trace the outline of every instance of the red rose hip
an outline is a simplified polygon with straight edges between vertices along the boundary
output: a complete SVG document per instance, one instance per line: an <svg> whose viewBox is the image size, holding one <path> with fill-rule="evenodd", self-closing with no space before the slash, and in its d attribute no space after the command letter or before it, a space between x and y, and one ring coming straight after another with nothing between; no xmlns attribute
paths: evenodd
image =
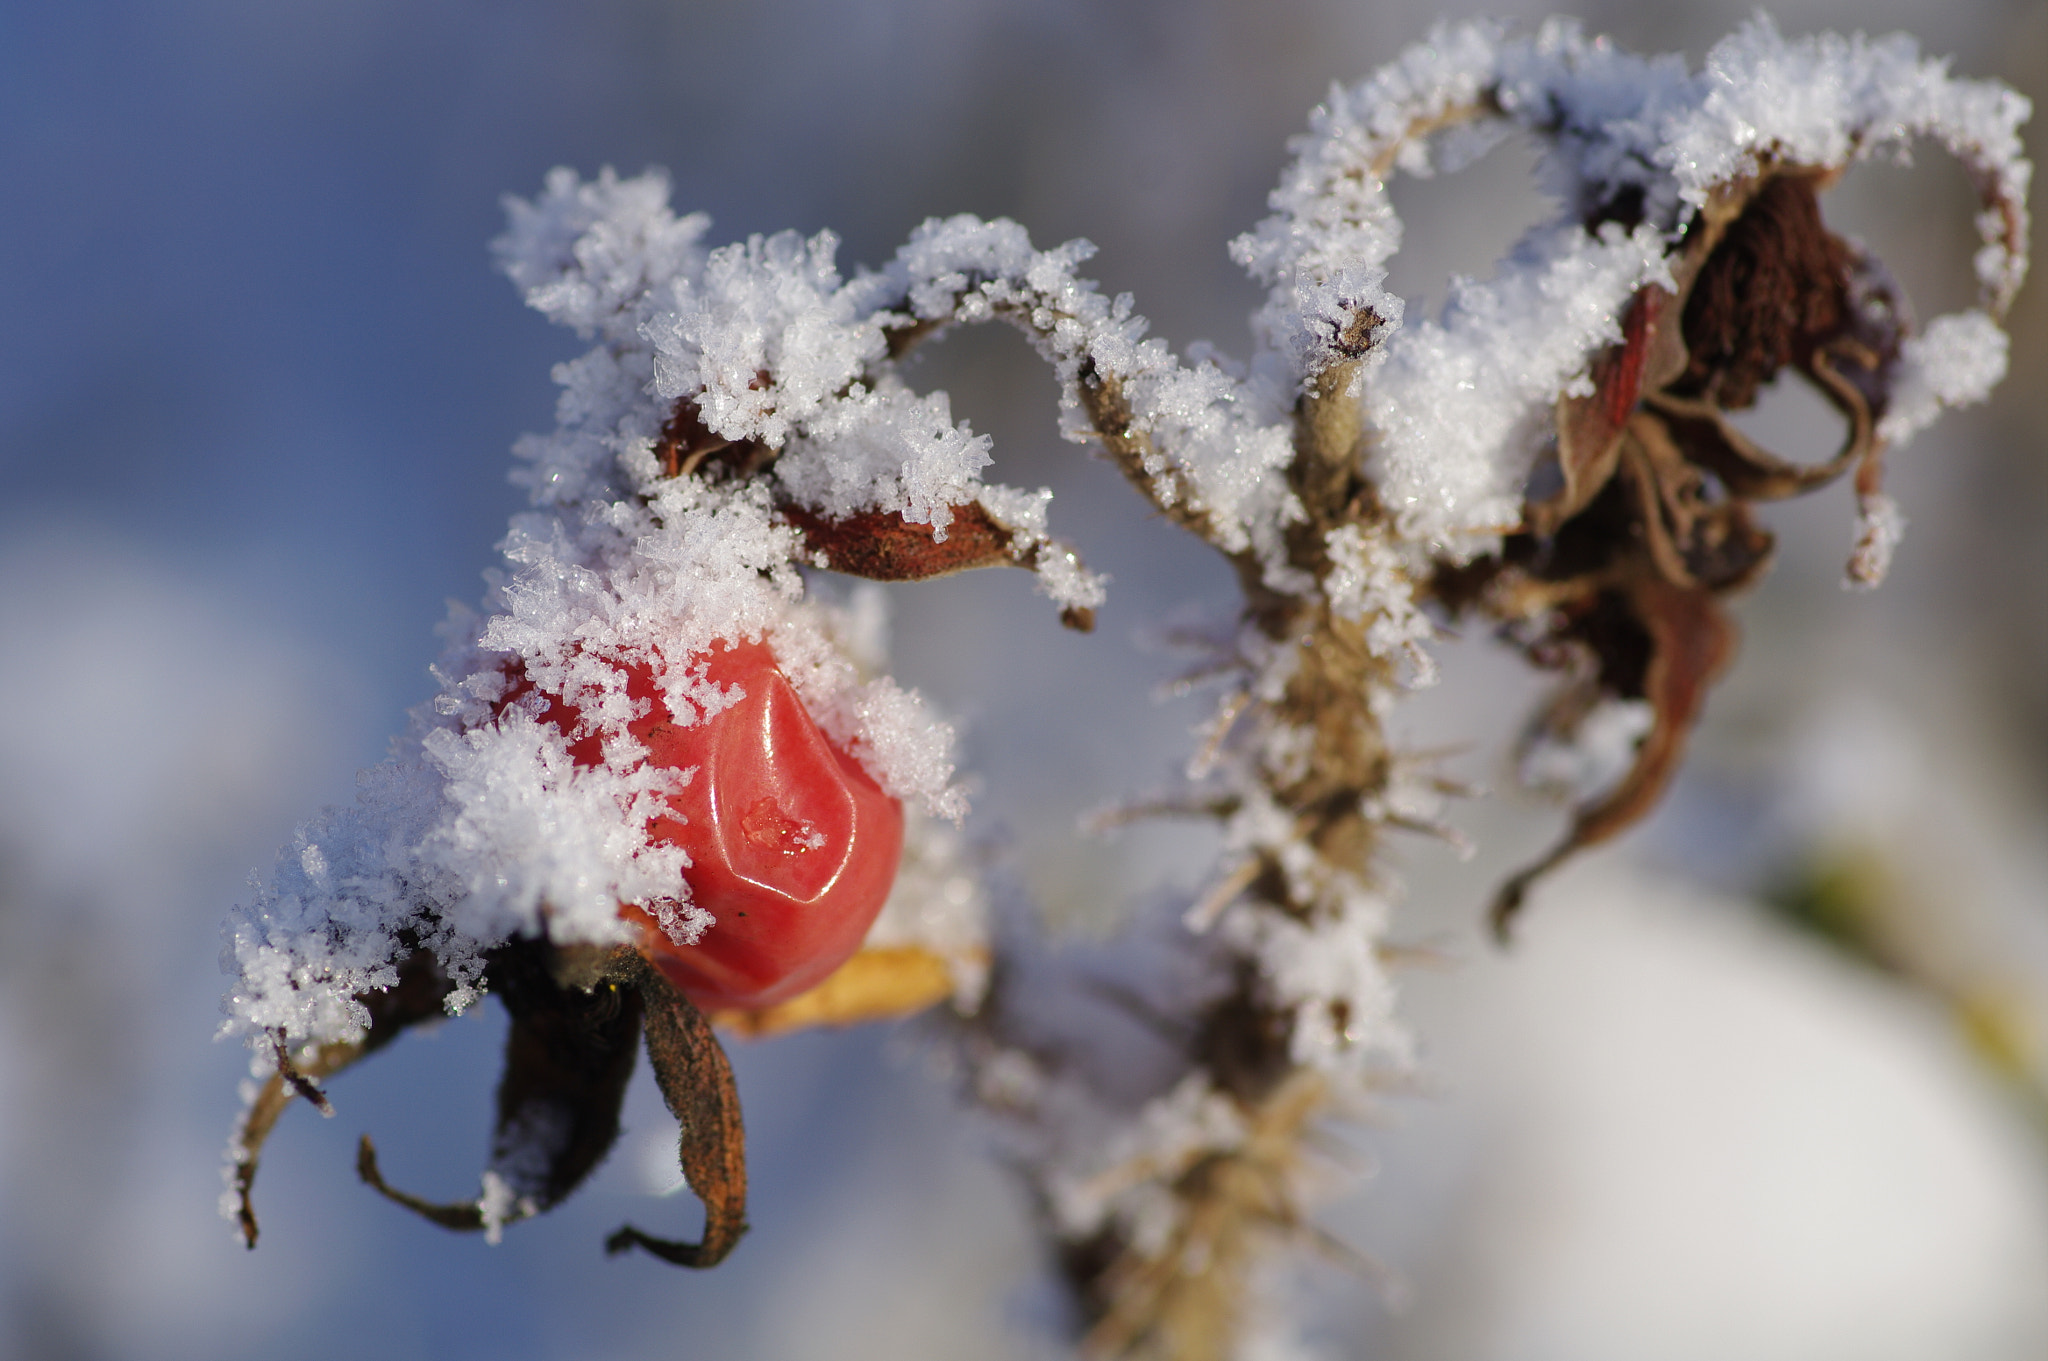
<svg viewBox="0 0 2048 1361"><path fill-rule="evenodd" d="M655 766L696 772L666 801L673 815L650 819L649 840L681 847L693 863L683 872L691 901L715 919L694 944L675 944L639 905L622 905L622 912L645 923L645 950L656 965L702 1009L755 1009L784 1001L820 983L858 950L894 882L904 837L901 805L817 727L765 643L747 643L728 648L716 644L706 659L709 680L723 688L739 686L745 698L690 727L676 724L648 668L626 664L628 695L649 703L649 713L627 725ZM573 707L552 699L541 719L571 733L580 715ZM569 748L579 765L602 761L601 742L589 736Z"/></svg>

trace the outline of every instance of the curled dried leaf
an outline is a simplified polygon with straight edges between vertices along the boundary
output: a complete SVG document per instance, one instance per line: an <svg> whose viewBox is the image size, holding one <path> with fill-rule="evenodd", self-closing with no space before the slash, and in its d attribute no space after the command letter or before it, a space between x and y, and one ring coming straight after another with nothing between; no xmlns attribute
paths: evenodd
<svg viewBox="0 0 2048 1361"><path fill-rule="evenodd" d="M616 975L637 989L644 1004L647 1051L667 1107L679 1122L679 1158L686 1181L705 1207L705 1222L700 1240L694 1244L655 1237L627 1224L607 1238L606 1253L617 1254L638 1247L677 1266L712 1268L728 1256L746 1230L747 1177L740 1107L729 1061L704 1015L638 952L622 951L616 958Z"/></svg>
<svg viewBox="0 0 2048 1361"><path fill-rule="evenodd" d="M490 1170L523 1217L550 1209L580 1186L617 1140L621 1107L634 1062L641 1012L639 993L610 978L597 979L587 988L556 980L551 946L539 941L516 941L490 954L489 982L511 1017L497 1104ZM378 1171L374 1149L365 1135L357 1167L364 1181L389 1199L449 1229L474 1230L493 1227L482 1201L432 1203L390 1188Z"/></svg>
<svg viewBox="0 0 2048 1361"><path fill-rule="evenodd" d="M1510 878L1497 894L1489 917L1496 935L1504 941L1533 881L1577 851L1606 841L1640 820L1656 804L1676 770L1708 689L1733 659L1737 634L1711 589L1678 587L1648 572L1623 590L1603 593L1583 624L1583 633L1599 651L1602 684L1622 697L1649 701L1655 718L1627 773L1608 793L1575 813L1568 835L1540 860ZM1634 673L1637 648L1641 651L1639 674Z"/></svg>
<svg viewBox="0 0 2048 1361"><path fill-rule="evenodd" d="M1687 459L1662 423L1642 415L1632 420L1622 448L1624 481L1636 502L1635 528L1657 573L1668 583L1683 588L1702 587L1724 593L1742 589L1757 580L1770 562L1773 537L1754 523L1744 501L1712 498L1698 468Z"/></svg>
<svg viewBox="0 0 2048 1361"><path fill-rule="evenodd" d="M356 999L369 1013L369 1025L362 1041L324 1044L296 1055L280 1052L280 1068L268 1079L241 1118L231 1146L237 1224L247 1247L254 1249L259 1233L252 1197L262 1149L283 1112L302 1087L339 1072L386 1045L410 1026L445 1015L445 1000L453 987L430 951L416 951L399 965L397 982L391 989L359 995Z"/></svg>
<svg viewBox="0 0 2048 1361"><path fill-rule="evenodd" d="M607 1243L610 1252L638 1245L680 1265L707 1267L724 1260L745 1230L746 1184L743 1129L730 1065L703 1015L634 949L561 948L540 940L517 940L487 955L488 984L512 1015L485 1196L437 1203L390 1186L368 1134L358 1144L359 1177L385 1198L452 1231L487 1231L552 1208L582 1184L617 1141L620 1114L642 1033L664 1100L682 1122L679 1159L688 1183L706 1206L706 1227L701 1243L682 1245L621 1228ZM328 1075L383 1046L410 1025L440 1014L451 987L430 953L420 952L402 966L397 987L359 998L371 1012L371 1028L360 1044L332 1045L298 1056L294 1074L305 1080ZM236 1143L236 1177L244 1237L253 1246L257 1228L248 1198L261 1145L295 1089L283 1070L264 1088L245 1118Z"/></svg>
<svg viewBox="0 0 2048 1361"><path fill-rule="evenodd" d="M357 1162L358 1176L363 1182L388 1200L439 1226L458 1232L474 1232L486 1228L481 1201L432 1202L392 1187L384 1178L372 1138L366 1133L359 1138Z"/></svg>
<svg viewBox="0 0 2048 1361"><path fill-rule="evenodd" d="M1671 262L1675 293L1652 285L1636 293L1623 316L1623 339L1593 361L1590 393L1560 400L1555 416L1559 491L1526 507L1523 530L1508 540L1497 560L1439 574L1436 594L1450 608L1478 608L1535 631L1523 641L1539 666L1590 655L1592 678L1584 695L1553 710L1565 715L1603 698L1648 701L1655 719L1626 776L1607 794L1578 811L1564 841L1502 887L1491 918L1503 934L1532 882L1578 849L1609 838L1647 813L1667 784L1710 685L1732 656L1734 632L1718 602L1759 579L1770 563L1774 539L1753 518L1751 503L1805 495L1854 469L1865 523L1853 572L1874 576L1889 545L1879 427L1908 321L1905 304L1878 264L1824 226L1817 193L1835 179L1835 170L1769 164L1707 196ZM1760 446L1728 419L1789 366L1843 414L1847 433L1831 457L1809 464L1786 459Z"/></svg>
<svg viewBox="0 0 2048 1361"><path fill-rule="evenodd" d="M1557 459L1563 486L1552 498L1527 506L1525 523L1533 533L1548 534L1585 508L1613 474L1629 418L1643 392L1652 352L1673 296L1657 285L1648 285L1636 294L1623 315L1624 339L1601 354L1591 367L1592 393L1559 398L1556 415Z"/></svg>

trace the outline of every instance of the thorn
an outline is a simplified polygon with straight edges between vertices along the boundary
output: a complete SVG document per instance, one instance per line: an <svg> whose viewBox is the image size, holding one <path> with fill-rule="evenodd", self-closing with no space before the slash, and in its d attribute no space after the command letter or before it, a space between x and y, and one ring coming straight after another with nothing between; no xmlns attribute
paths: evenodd
<svg viewBox="0 0 2048 1361"><path fill-rule="evenodd" d="M1226 739L1251 702L1251 695L1246 690L1236 690L1224 699L1207 725L1209 729L1201 748L1189 762L1186 770L1187 778L1193 781L1200 781L1213 771L1219 759Z"/></svg>
<svg viewBox="0 0 2048 1361"><path fill-rule="evenodd" d="M1242 862L1228 875L1213 887L1185 914L1183 921L1188 930L1195 934L1205 934L1233 902L1255 882L1264 867L1256 857Z"/></svg>

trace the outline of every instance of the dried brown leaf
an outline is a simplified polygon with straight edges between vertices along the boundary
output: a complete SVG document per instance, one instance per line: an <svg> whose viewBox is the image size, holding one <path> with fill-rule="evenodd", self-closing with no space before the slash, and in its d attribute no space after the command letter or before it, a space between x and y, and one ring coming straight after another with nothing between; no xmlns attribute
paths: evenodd
<svg viewBox="0 0 2048 1361"><path fill-rule="evenodd" d="M634 951L623 951L616 961L617 976L636 987L644 1005L646 1048L666 1104L680 1124L679 1157L685 1180L704 1205L705 1220L700 1242L688 1243L654 1237L627 1224L605 1242L612 1255L638 1247L672 1264L694 1268L714 1267L730 1253L746 1230L747 1180L741 1110L728 1058L705 1017L664 975Z"/></svg>
<svg viewBox="0 0 2048 1361"><path fill-rule="evenodd" d="M370 1025L361 1042L326 1044L296 1058L280 1053L280 1067L261 1088L241 1120L233 1145L234 1187L238 1202L237 1221L247 1247L254 1249L259 1231L251 1197L262 1150L284 1109L299 1092L300 1083L310 1083L338 1072L388 1044L409 1026L445 1015L445 999L452 988L430 951L418 951L399 964L397 983L388 990L360 995L355 999L369 1011Z"/></svg>
<svg viewBox="0 0 2048 1361"><path fill-rule="evenodd" d="M573 1192L608 1153L619 1133L619 1114L634 1062L642 1009L637 991L602 978L588 987L557 981L553 948L543 941L516 941L491 953L488 963L490 986L511 1017L499 1090L491 1166L523 1204L523 1214L544 1212ZM479 1201L429 1202L390 1187L380 1173L373 1145L365 1135L359 1150L358 1175L386 1198L444 1227L468 1232L488 1227Z"/></svg>
<svg viewBox="0 0 2048 1361"><path fill-rule="evenodd" d="M1567 836L1543 858L1506 881L1495 900L1490 916L1495 934L1504 940L1531 884L1577 851L1606 841L1639 821L1657 802L1675 772L1709 687L1733 659L1737 634L1711 590L1676 586L1656 574L1642 573L1621 596L1630 617L1640 628L1649 646L1639 693L1619 692L1619 697L1646 699L1653 707L1654 721L1627 774L1609 793L1577 812Z"/></svg>
<svg viewBox="0 0 2048 1361"><path fill-rule="evenodd" d="M919 581L983 567L1020 565L1011 552L1014 535L976 502L951 507L951 520L941 541L932 525L909 522L897 511L868 511L834 519L796 503L782 506L783 516L802 533L807 553L831 570L872 580L892 582Z"/></svg>

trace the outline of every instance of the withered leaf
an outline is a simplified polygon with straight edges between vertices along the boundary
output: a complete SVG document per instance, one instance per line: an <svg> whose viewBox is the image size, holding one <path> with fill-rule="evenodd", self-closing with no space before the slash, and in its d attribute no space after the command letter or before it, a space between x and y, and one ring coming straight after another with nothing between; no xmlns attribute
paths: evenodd
<svg viewBox="0 0 2048 1361"><path fill-rule="evenodd" d="M1806 374L1841 412L1849 425L1843 444L1834 456L1817 464L1795 464L1762 448L1741 431L1712 402L1667 393L1651 395L1649 402L1668 428L1671 439L1689 460L1716 475L1732 497L1747 500L1780 500L1802 495L1833 482L1853 465L1875 459L1880 453L1876 432L1876 412L1868 396L1878 365L1877 357L1854 342L1843 341L1814 350Z"/></svg>
<svg viewBox="0 0 2048 1361"><path fill-rule="evenodd" d="M358 1140L357 1172L362 1181L387 1199L431 1222L454 1231L473 1232L486 1227L480 1201L432 1202L389 1186L382 1174L374 1145L367 1132Z"/></svg>
<svg viewBox="0 0 2048 1361"><path fill-rule="evenodd" d="M1015 533L975 501L950 506L951 518L942 541L933 525L910 522L895 511L866 511L833 518L798 503L782 504L782 515L803 534L806 551L819 566L854 576L885 582L920 581L984 567L1013 566L1036 567L1047 553L1069 553L1064 546L1040 538L1021 546ZM1063 608L1060 622L1081 633L1093 630L1094 611L1081 605Z"/></svg>
<svg viewBox="0 0 2048 1361"><path fill-rule="evenodd" d="M608 978L595 979L589 987L560 983L553 974L552 948L546 942L520 940L493 951L488 958L489 982L511 1017L497 1107L491 1166L520 1204L521 1216L546 1211L575 1190L610 1150L619 1132L619 1114L634 1062L642 1009L639 991ZM373 1145L365 1135L359 1148L358 1175L382 1195L442 1226L467 1232L488 1227L479 1201L429 1202L390 1187L380 1173Z"/></svg>
<svg viewBox="0 0 2048 1361"><path fill-rule="evenodd" d="M1649 701L1654 723L1620 784L1576 814L1567 837L1544 858L1505 883L1494 903L1492 921L1502 936L1534 880L1578 849L1610 838L1645 814L1667 785L1711 683L1732 657L1735 634L1718 601L1758 580L1769 564L1774 539L1752 516L1751 503L1808 493L1856 467L1858 492L1867 507L1880 497L1882 443L1876 432L1907 320L1904 302L1880 266L1825 227L1817 200L1834 171L1768 163L1755 174L1717 185L1696 213L1670 263L1674 290L1640 289L1623 317L1624 340L1594 361L1591 394L1559 401L1555 417L1561 490L1526 508L1522 530L1507 540L1497 560L1436 581L1438 596L1454 608L1478 604L1508 621L1553 620L1527 647L1539 666L1590 652L1598 672L1551 710L1559 723L1600 696ZM1822 463L1797 464L1763 449L1728 419L1789 365L1844 414L1848 431L1839 449Z"/></svg>
<svg viewBox="0 0 2048 1361"><path fill-rule="evenodd" d="M243 1116L234 1144L234 1182L238 1203L237 1222L247 1247L254 1249L259 1231L251 1196L263 1146L288 1103L313 1083L332 1075L385 1046L412 1025L445 1015L445 1000L454 985L443 975L432 952L421 950L400 962L397 983L388 990L363 994L355 999L369 1011L370 1023L363 1041L322 1045L295 1061L279 1047L279 1070L269 1078Z"/></svg>
<svg viewBox="0 0 2048 1361"><path fill-rule="evenodd" d="M724 1260L747 1229L744 1137L739 1100L727 1056L702 1013L654 967L636 953L627 951L619 959L618 974L637 988L645 1009L646 1048L666 1104L680 1124L679 1157L686 1180L705 1208L705 1224L699 1243L687 1243L657 1238L627 1224L607 1238L606 1251L615 1254L639 1247L673 1264L706 1269Z"/></svg>
<svg viewBox="0 0 2048 1361"><path fill-rule="evenodd" d="M976 502L951 507L951 519L942 542L932 525L907 522L899 511L866 511L835 519L794 503L781 508L786 519L803 533L806 550L820 558L828 569L881 582L919 581L983 567L1018 565L1011 552L1013 534Z"/></svg>
<svg viewBox="0 0 2048 1361"><path fill-rule="evenodd" d="M618 1135L620 1107L634 1066L643 1005L638 990L606 978L587 989L562 985L552 975L540 942L516 942L491 958L491 985L512 1018L499 1090L492 1165L520 1196L532 1198L538 1210L546 1210L570 1194L607 1154Z"/></svg>
<svg viewBox="0 0 2048 1361"><path fill-rule="evenodd" d="M1526 508L1526 524L1533 533L1548 534L1587 506L1613 474L1626 425L1643 391L1651 353L1673 296L1655 284L1639 290L1623 315L1623 340L1602 353L1593 364L1590 376L1594 390L1585 396L1560 396L1555 417L1558 463L1563 485L1555 496Z"/></svg>
<svg viewBox="0 0 2048 1361"><path fill-rule="evenodd" d="M1648 700L1654 710L1653 726L1638 748L1631 769L1608 794L1576 812L1568 835L1544 857L1506 881L1495 899L1490 916L1496 936L1504 940L1531 884L1578 850L1604 842L1640 820L1657 802L1675 772L1709 687L1733 659L1737 633L1710 589L1680 587L1646 571L1610 598L1618 601L1647 643L1647 662L1642 666L1640 693L1616 690L1619 698ZM1630 669L1627 659L1614 659L1619 665L1610 670L1603 656L1603 680Z"/></svg>
<svg viewBox="0 0 2048 1361"><path fill-rule="evenodd" d="M1645 412L1632 417L1623 441L1621 462L1627 486L1636 500L1635 528L1651 563L1667 583L1684 588L1703 587L1725 594L1751 585L1769 565L1774 537L1755 523L1743 501L1710 499L1704 478L1676 444L1664 423Z"/></svg>

